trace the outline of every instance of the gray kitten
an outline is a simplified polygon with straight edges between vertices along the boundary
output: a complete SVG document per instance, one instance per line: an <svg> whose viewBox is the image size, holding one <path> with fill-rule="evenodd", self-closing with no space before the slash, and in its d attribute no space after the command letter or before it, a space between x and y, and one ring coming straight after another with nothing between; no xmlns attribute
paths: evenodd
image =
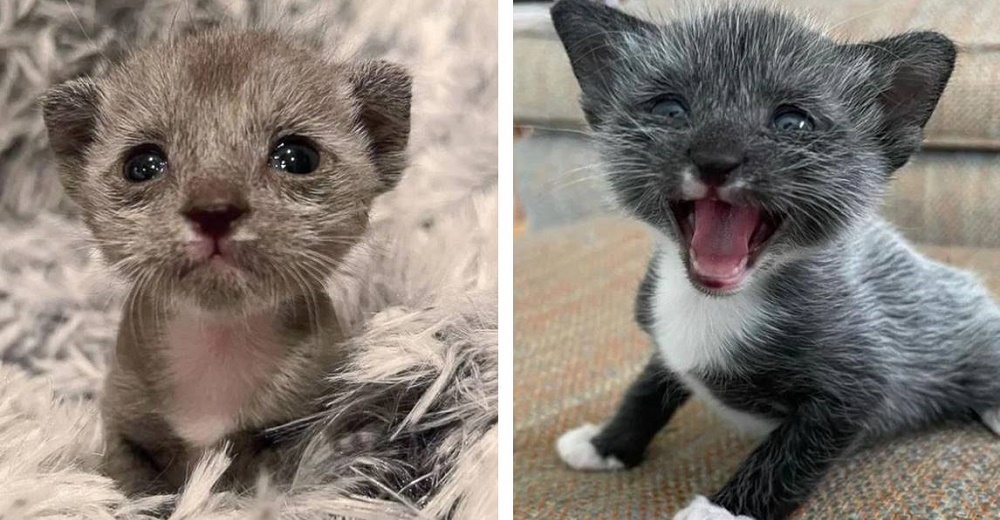
<svg viewBox="0 0 1000 520"><path fill-rule="evenodd" d="M587 0L564 0L553 6L552 17L582 90L582 106L607 170L607 179L620 206L653 229L657 248L637 297L636 319L657 346L647 366L626 394L616 414L604 426L585 425L564 435L556 445L562 458L574 468L606 470L638 465L650 440L693 393L743 425L768 434L720 491L697 499L674 518L786 518L807 497L831 463L867 441L949 420L979 419L1000 433L1000 310L975 277L920 256L877 213L887 182L921 144L922 132L954 67L955 47L944 35L914 31L875 42L841 45L784 15L760 9L733 7L665 25L655 25Z"/></svg>
<svg viewBox="0 0 1000 520"><path fill-rule="evenodd" d="M318 45L278 32L215 29L135 51L100 77L73 81L52 88L43 99L44 117L66 191L82 209L83 218L107 262L131 285L102 401L107 443L104 469L132 494L176 491L205 449L229 442L235 457L228 476L231 486L251 485L260 469L294 457L266 429L318 411L319 397L330 394L324 379L344 359L343 335L323 283L365 233L373 198L395 186L402 173L410 125L410 77L400 66L384 62L333 62Z"/></svg>

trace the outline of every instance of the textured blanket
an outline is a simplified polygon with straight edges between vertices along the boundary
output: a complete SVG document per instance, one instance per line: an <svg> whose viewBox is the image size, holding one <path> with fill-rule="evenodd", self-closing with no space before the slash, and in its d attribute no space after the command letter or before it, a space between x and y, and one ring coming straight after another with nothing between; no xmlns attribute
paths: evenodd
<svg viewBox="0 0 1000 520"><path fill-rule="evenodd" d="M200 27L229 19L251 23L266 14L253 0L0 0L0 518L158 518L169 510L172 518L491 518L497 514L497 416L497 104L496 3L473 0L289 0L271 3L287 23L314 24L357 54L388 58L409 65L415 74L411 163L399 187L377 201L370 237L351 257L352 267L330 281L330 292L342 317L354 326L352 364L339 378L346 391L329 397L325 414L296 429L306 453L292 484L278 485L263 478L252 495L240 495L212 490L228 461L224 450L205 458L179 495L129 499L95 469L103 446L96 402L117 325L121 289L87 247L86 235L59 188L35 99L51 83L100 70L106 60L165 33L163 27ZM375 434L359 451L334 453L323 439L342 434L345 423Z"/></svg>

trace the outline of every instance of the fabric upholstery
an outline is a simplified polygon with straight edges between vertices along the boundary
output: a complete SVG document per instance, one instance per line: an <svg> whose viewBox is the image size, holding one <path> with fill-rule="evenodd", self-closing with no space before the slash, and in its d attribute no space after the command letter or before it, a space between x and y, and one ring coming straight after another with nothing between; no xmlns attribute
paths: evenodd
<svg viewBox="0 0 1000 520"><path fill-rule="evenodd" d="M1000 247L1000 228L996 225L1000 214L1000 153L932 152L915 155L909 164L895 174L886 197L885 214L910 240L935 245L986 247Z"/></svg>
<svg viewBox="0 0 1000 520"><path fill-rule="evenodd" d="M584 473L571 470L559 460L553 445L560 434L584 422L600 423L611 414L624 389L644 364L652 345L632 320L633 297L649 256L647 233L642 225L614 218L600 218L528 235L515 240L515 320L514 471L515 518L662 518L684 505L696 493L709 494L721 486L754 445L754 440L737 435L696 400L685 405L651 445L646 462L634 470L612 473ZM947 426L884 443L838 462L797 517L823 519L973 519L1000 518L1000 441L979 423ZM1000 248L950 247L933 246L921 248L933 257L978 271L994 292L1000 295Z"/></svg>

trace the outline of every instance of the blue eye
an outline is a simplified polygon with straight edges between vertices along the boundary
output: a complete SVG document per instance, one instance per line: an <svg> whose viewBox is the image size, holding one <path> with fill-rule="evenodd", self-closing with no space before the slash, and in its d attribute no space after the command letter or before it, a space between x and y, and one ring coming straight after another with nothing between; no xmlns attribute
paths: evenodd
<svg viewBox="0 0 1000 520"><path fill-rule="evenodd" d="M166 170L167 164L165 154L160 148L153 145L143 145L131 152L124 165L123 169L124 177L129 181L135 183L141 183L152 179L162 174Z"/></svg>
<svg viewBox="0 0 1000 520"><path fill-rule="evenodd" d="M779 131L784 132L808 132L814 130L815 125L811 117L802 110L792 107L780 107L775 113L772 120L773 127Z"/></svg>
<svg viewBox="0 0 1000 520"><path fill-rule="evenodd" d="M651 114L673 120L683 120L687 118L688 114L688 110L684 104L680 99L673 97L666 97L655 101L650 110Z"/></svg>

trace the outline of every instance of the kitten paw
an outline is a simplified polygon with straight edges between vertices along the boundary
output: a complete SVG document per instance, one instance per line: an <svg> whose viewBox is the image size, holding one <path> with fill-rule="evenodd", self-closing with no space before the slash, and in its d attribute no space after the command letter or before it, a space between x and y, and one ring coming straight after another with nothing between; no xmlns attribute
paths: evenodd
<svg viewBox="0 0 1000 520"><path fill-rule="evenodd" d="M699 495L685 508L674 515L673 520L754 520L753 518L741 515L739 516L734 515L727 510L710 502L706 497Z"/></svg>
<svg viewBox="0 0 1000 520"><path fill-rule="evenodd" d="M981 421L995 434L1000 436L1000 408L995 408L990 410L986 411L981 414Z"/></svg>
<svg viewBox="0 0 1000 520"><path fill-rule="evenodd" d="M575 469L586 471L607 471L624 469L624 464L614 456L604 457L598 453L592 442L593 438L600 433L602 427L586 423L575 429L568 431L559 438L556 445L559 456L566 464Z"/></svg>

